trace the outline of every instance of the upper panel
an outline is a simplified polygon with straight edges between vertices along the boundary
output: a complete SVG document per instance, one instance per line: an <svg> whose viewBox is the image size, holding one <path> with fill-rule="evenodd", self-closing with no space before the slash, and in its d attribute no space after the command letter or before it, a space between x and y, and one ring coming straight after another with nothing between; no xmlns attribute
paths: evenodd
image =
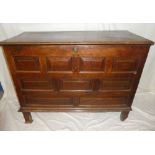
<svg viewBox="0 0 155 155"><path fill-rule="evenodd" d="M128 31L56 31L54 32L25 32L19 35L14 37L0 42L0 45L4 45L23 44L147 44L149 45L154 44L153 42L149 40L134 34Z"/></svg>

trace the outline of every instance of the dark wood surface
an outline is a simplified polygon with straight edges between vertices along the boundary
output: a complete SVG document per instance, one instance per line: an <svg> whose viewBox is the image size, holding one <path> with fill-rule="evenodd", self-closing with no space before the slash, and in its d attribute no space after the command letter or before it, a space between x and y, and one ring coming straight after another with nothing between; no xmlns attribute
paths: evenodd
<svg viewBox="0 0 155 155"><path fill-rule="evenodd" d="M134 43L126 45L126 43L119 45L118 44L112 45L107 44L99 45L94 43L85 45L78 44L74 45L68 44L64 45L46 45L40 44L38 39L38 45L20 45L20 43L16 45L7 45L3 46L6 58L14 83L21 107L20 110L23 114L26 122L32 122L32 118L30 112L45 111L87 111L91 112L108 111L121 111L121 121L126 119L131 108L132 103L148 53L150 45L143 43L145 44L134 44ZM124 34L120 34L110 42L112 42ZM140 38L138 39L134 42L140 42ZM51 34L47 35L47 39ZM65 38L61 37L60 40ZM42 38L45 38L44 34ZM61 36L58 35L57 38Z"/></svg>
<svg viewBox="0 0 155 155"><path fill-rule="evenodd" d="M153 42L149 40L134 34L128 31L59 31L55 32L25 32L19 35L9 39L0 42L0 45L17 44L153 44Z"/></svg>

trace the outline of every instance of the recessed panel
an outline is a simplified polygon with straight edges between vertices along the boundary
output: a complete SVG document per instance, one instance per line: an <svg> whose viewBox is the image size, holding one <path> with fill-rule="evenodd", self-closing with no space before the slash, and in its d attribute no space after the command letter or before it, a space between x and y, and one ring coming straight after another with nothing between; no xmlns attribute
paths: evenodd
<svg viewBox="0 0 155 155"><path fill-rule="evenodd" d="M51 98L43 97L35 96L31 95L33 96L25 96L25 98L26 104L35 105L39 105L43 106L47 105L51 106L50 105L52 106L53 105L57 106L62 105L67 105L65 106L73 104L72 103L72 98L64 97L59 98L61 97L55 97Z"/></svg>
<svg viewBox="0 0 155 155"><path fill-rule="evenodd" d="M100 88L101 92L103 89L104 91L109 90L127 90L131 88L132 80L127 78L125 79L118 79L114 78L110 78L108 79L104 79L100 80L101 84L100 82Z"/></svg>
<svg viewBox="0 0 155 155"><path fill-rule="evenodd" d="M89 90L92 90L92 81L89 79L62 79L61 82L61 90L87 90L85 91Z"/></svg>
<svg viewBox="0 0 155 155"><path fill-rule="evenodd" d="M137 71L138 67L138 59L130 58L131 59L123 58L115 58L113 62L113 64L112 71L117 72L127 71L125 72L129 71Z"/></svg>
<svg viewBox="0 0 155 155"><path fill-rule="evenodd" d="M40 69L39 59L38 57L24 56L15 56L13 57L14 59L15 67L17 71L39 71Z"/></svg>
<svg viewBox="0 0 155 155"><path fill-rule="evenodd" d="M34 89L37 90L35 89L40 90L53 90L53 80L51 79L52 80L37 79L29 78L25 78L27 79L22 79L20 80L21 84L21 88L24 89Z"/></svg>
<svg viewBox="0 0 155 155"><path fill-rule="evenodd" d="M81 97L80 100L80 106L91 106L89 107L96 106L104 106L108 105L106 106L119 105L126 105L127 103L127 98L125 97L93 97L95 98L89 97L91 98L87 97Z"/></svg>
<svg viewBox="0 0 155 155"><path fill-rule="evenodd" d="M47 70L50 71L71 71L72 70L71 57L48 57L46 58L47 64Z"/></svg>
<svg viewBox="0 0 155 155"><path fill-rule="evenodd" d="M93 72L97 71L101 71L104 72L105 68L105 63L104 58L94 57L81 57L80 66L80 71L95 71Z"/></svg>

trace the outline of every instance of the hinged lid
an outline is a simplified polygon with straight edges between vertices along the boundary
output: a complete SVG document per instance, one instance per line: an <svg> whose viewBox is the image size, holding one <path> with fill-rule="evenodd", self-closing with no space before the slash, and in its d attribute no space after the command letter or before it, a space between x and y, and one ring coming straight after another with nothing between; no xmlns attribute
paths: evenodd
<svg viewBox="0 0 155 155"><path fill-rule="evenodd" d="M14 37L0 42L0 45L5 45L24 44L104 44L147 44L149 45L154 44L153 42L149 40L134 34L128 31L57 31L53 32L25 32L19 35Z"/></svg>

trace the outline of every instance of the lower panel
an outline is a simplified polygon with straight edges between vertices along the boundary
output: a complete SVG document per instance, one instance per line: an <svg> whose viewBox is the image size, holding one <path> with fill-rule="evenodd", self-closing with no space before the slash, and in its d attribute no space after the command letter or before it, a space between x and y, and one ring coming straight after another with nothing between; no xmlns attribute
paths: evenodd
<svg viewBox="0 0 155 155"><path fill-rule="evenodd" d="M110 95L106 96L103 94L101 95L97 94L99 95L90 96L92 95L73 96L67 95L69 96L61 95L63 96L59 95L61 94L53 96L45 94L39 95L24 95L25 103L23 107L22 106L21 111L115 111L130 110L129 103L128 105L129 100L129 96L127 95Z"/></svg>
<svg viewBox="0 0 155 155"><path fill-rule="evenodd" d="M25 96L25 105L28 106L33 106L38 107L38 106L42 107L46 106L50 106L54 107L52 106L58 107L58 108L62 106L63 107L71 107L72 105L72 98L70 97L52 97L54 98L43 96L36 96L30 95L32 96Z"/></svg>
<svg viewBox="0 0 155 155"><path fill-rule="evenodd" d="M90 97L92 98L88 97L90 98L86 97L82 97L81 96L80 101L79 107L102 107L109 106L107 107L114 106L126 106L128 105L128 101L127 97L103 97L105 98L101 97L96 97L94 98Z"/></svg>

